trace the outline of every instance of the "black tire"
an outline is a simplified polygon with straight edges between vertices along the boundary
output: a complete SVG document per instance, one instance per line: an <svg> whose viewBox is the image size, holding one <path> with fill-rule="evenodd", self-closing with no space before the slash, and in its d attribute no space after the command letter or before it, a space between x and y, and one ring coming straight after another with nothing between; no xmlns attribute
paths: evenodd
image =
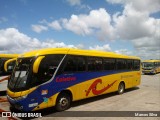
<svg viewBox="0 0 160 120"><path fill-rule="evenodd" d="M118 94L123 94L125 89L125 86L123 82L121 82L118 87Z"/></svg>
<svg viewBox="0 0 160 120"><path fill-rule="evenodd" d="M69 95L66 93L60 93L60 94L57 98L56 102L56 106L55 106L57 111L63 111L69 108L71 103L71 99L70 95Z"/></svg>

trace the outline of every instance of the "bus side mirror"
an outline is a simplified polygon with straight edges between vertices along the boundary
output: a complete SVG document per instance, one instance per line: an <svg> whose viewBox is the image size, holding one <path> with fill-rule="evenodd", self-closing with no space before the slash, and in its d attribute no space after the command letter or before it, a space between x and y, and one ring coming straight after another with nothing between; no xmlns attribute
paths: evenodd
<svg viewBox="0 0 160 120"><path fill-rule="evenodd" d="M12 71L14 66L15 65L10 65L14 63L12 62L14 62L18 59L16 58L12 58L14 59L10 59L5 62L4 67L5 72Z"/></svg>
<svg viewBox="0 0 160 120"><path fill-rule="evenodd" d="M39 66L42 60L45 56L39 56L35 61L33 65L33 73L38 73Z"/></svg>

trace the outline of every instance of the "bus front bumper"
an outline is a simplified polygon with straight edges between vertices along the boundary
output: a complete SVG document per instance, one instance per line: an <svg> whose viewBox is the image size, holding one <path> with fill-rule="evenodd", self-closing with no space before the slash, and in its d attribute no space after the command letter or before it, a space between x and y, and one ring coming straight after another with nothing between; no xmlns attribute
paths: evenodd
<svg viewBox="0 0 160 120"><path fill-rule="evenodd" d="M18 110L22 110L21 111L23 110L23 105L20 105L18 100L15 99L10 97L10 96L7 95L7 98L11 106L12 107Z"/></svg>
<svg viewBox="0 0 160 120"><path fill-rule="evenodd" d="M27 102L26 103L26 98L25 97L13 98L8 95L7 94L7 98L10 104L10 106L18 110L27 112L32 110L31 109L30 107L29 109Z"/></svg>
<svg viewBox="0 0 160 120"><path fill-rule="evenodd" d="M147 74L154 74L156 72L153 70L143 70L142 73Z"/></svg>

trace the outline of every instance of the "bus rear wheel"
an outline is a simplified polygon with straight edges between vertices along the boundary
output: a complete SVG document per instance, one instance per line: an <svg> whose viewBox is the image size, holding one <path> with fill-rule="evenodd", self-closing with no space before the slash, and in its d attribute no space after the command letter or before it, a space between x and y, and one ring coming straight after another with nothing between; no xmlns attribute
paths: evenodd
<svg viewBox="0 0 160 120"><path fill-rule="evenodd" d="M123 82L121 82L118 87L118 94L123 94L125 89L125 86Z"/></svg>
<svg viewBox="0 0 160 120"><path fill-rule="evenodd" d="M71 97L66 93L60 93L60 94L57 99L56 103L56 107L55 105L57 111L63 111L69 108L71 103Z"/></svg>

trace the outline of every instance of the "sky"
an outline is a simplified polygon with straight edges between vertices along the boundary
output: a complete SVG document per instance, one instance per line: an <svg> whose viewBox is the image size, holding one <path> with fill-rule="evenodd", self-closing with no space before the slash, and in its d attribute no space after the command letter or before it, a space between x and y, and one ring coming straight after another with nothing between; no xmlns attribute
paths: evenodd
<svg viewBox="0 0 160 120"><path fill-rule="evenodd" d="M138 56L143 60L148 59L160 59L160 0L0 0L0 53L19 53L19 54L36 49L61 47L65 47L83 49L91 49L105 51L109 51L127 55Z"/></svg>

